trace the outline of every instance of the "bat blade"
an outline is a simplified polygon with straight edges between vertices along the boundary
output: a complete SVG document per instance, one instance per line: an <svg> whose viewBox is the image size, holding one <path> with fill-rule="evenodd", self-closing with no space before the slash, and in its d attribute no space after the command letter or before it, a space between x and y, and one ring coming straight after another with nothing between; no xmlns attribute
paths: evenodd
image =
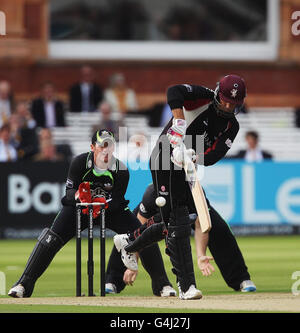
<svg viewBox="0 0 300 333"><path fill-rule="evenodd" d="M210 231L211 227L212 227L211 222L210 216L206 200L204 193L197 176L197 172L196 168L194 164L188 156L185 156L184 168L192 195L197 212L202 232L203 233Z"/></svg>

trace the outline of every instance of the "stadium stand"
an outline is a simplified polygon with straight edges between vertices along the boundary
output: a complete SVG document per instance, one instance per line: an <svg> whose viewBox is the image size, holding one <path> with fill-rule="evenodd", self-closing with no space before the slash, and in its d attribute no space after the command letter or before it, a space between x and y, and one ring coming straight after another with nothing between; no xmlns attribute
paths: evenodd
<svg viewBox="0 0 300 333"><path fill-rule="evenodd" d="M265 149L272 153L274 160L281 161L295 161L300 159L300 132L294 123L294 108L249 108L249 112L245 114L239 114L238 119L240 123L240 130L232 147L228 153L228 157L235 154L241 149L245 148L244 136L247 131L254 130L258 132L260 136L260 145ZM53 137L56 144L68 143L71 145L74 155L85 152L89 144L88 138L89 138L93 127L99 120L99 114L95 113L81 114L67 113L66 116L67 127L63 128L57 127L53 129ZM127 115L124 121L129 137L140 131L144 133L148 140L152 138L151 142L155 141L155 139L160 133L162 128L158 127L150 127L148 124L148 116L134 114L132 115Z"/></svg>
<svg viewBox="0 0 300 333"><path fill-rule="evenodd" d="M300 136L300 132L294 124L294 108L252 108L248 114L241 114L237 116L240 123L240 130L234 143L228 154L234 154L239 150L245 148L244 137L246 132L250 130L254 130L258 132L260 137L260 146L271 153L276 161L299 161L300 155L300 148L299 144Z"/></svg>

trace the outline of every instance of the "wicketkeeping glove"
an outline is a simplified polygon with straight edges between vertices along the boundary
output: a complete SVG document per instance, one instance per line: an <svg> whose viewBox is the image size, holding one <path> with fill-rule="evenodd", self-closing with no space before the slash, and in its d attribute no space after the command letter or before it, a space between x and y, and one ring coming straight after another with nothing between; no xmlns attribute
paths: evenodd
<svg viewBox="0 0 300 333"><path fill-rule="evenodd" d="M182 144L185 137L186 129L186 121L183 119L176 119L174 118L172 122L172 126L168 129L167 134L167 136L169 140L172 147L174 148L181 145Z"/></svg>
<svg viewBox="0 0 300 333"><path fill-rule="evenodd" d="M75 194L75 200L80 199L78 200L82 203L90 203L92 200L90 187L90 183L88 182L84 182L80 184L78 189L76 193Z"/></svg>
<svg viewBox="0 0 300 333"><path fill-rule="evenodd" d="M107 209L108 208L108 204L105 197L103 196L92 198L91 193L90 187L90 183L88 182L84 182L79 185L79 186L78 190L75 195L75 200L79 199L81 203L92 203L96 202L103 203L105 207L103 207L99 205L93 205L93 219L97 218L100 214L101 208ZM82 213L88 215L89 213L88 207L82 209Z"/></svg>
<svg viewBox="0 0 300 333"><path fill-rule="evenodd" d="M109 206L107 202L105 197L103 196L99 197L94 198L92 202L94 203L96 202L103 203L104 205L104 207L99 205L94 205L93 208L93 218L96 219L100 214L100 212L102 208L107 209Z"/></svg>

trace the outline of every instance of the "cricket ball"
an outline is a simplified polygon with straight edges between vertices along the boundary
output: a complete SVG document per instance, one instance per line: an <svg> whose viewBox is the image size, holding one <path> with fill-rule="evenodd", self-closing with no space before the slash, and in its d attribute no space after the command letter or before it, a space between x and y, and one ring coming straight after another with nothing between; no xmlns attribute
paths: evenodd
<svg viewBox="0 0 300 333"><path fill-rule="evenodd" d="M156 205L159 207L163 207L166 203L166 199L160 196L161 197L157 197L155 201Z"/></svg>

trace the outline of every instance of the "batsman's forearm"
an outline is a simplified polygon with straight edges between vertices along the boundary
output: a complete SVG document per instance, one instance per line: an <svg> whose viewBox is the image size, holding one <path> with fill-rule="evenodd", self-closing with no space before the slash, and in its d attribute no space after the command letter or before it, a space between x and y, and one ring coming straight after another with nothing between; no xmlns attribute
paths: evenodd
<svg viewBox="0 0 300 333"><path fill-rule="evenodd" d="M209 234L208 232L204 233L202 233L198 217L195 222L195 244L197 257L204 256L206 255L207 245L208 247Z"/></svg>
<svg viewBox="0 0 300 333"><path fill-rule="evenodd" d="M185 119L183 111L183 109L179 108L175 108L177 109L173 109L172 112L175 119Z"/></svg>

